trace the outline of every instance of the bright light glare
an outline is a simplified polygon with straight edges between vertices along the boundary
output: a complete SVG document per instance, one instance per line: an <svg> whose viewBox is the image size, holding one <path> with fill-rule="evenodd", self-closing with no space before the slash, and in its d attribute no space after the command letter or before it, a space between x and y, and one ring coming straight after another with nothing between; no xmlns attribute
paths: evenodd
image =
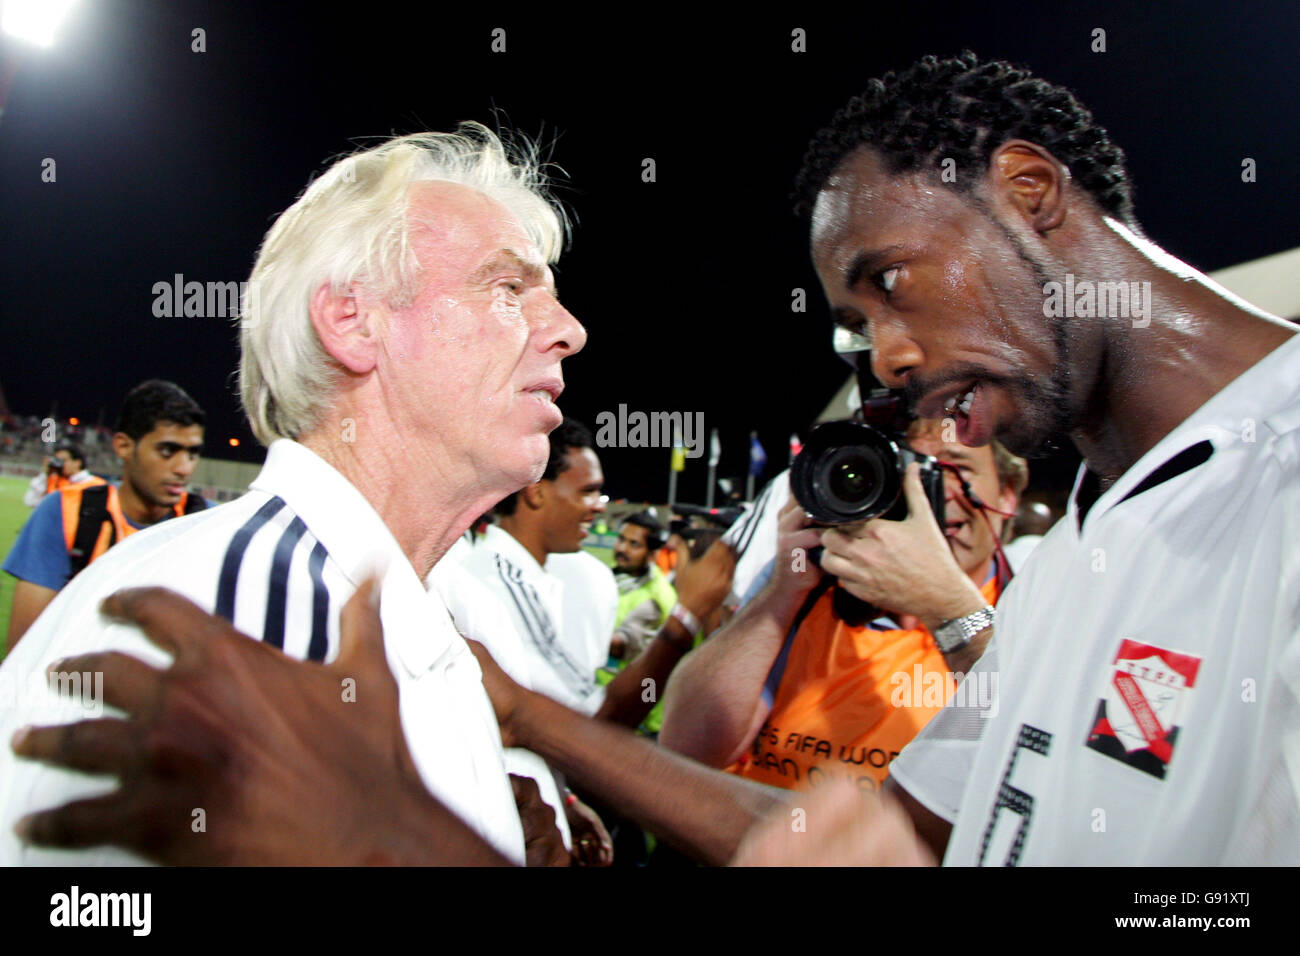
<svg viewBox="0 0 1300 956"><path fill-rule="evenodd" d="M46 49L53 43L57 30L67 14L75 4L77 0L3 0L3 11L0 15L0 25L6 33Z"/></svg>

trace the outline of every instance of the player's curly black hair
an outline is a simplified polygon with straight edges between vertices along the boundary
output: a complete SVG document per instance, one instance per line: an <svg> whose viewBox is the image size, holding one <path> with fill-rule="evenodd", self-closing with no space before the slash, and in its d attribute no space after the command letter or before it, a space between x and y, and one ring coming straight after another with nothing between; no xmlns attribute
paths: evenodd
<svg viewBox="0 0 1300 956"><path fill-rule="evenodd" d="M1069 169L1075 181L1093 197L1103 211L1135 227L1131 190L1124 163L1124 153L1069 90L1053 85L1005 61L982 61L970 50L947 60L928 55L902 72L891 71L869 83L866 90L837 112L829 124L816 133L804 157L793 194L796 215L809 216L818 192L848 154L865 145L881 154L893 174L931 167L938 171L943 159L955 159L956 179L947 185L966 192L982 177L994 150L1009 139L1021 138L1044 147Z"/></svg>

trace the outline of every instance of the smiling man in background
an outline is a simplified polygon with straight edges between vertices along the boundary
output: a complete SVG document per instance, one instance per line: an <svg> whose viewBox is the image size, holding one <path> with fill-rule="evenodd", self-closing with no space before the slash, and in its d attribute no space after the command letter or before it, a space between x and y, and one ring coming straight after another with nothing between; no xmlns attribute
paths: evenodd
<svg viewBox="0 0 1300 956"><path fill-rule="evenodd" d="M604 700L594 674L607 660L617 606L617 590L611 569L580 548L594 519L605 510L602 494L604 478L589 429L568 418L550 434L550 454L541 479L504 499L495 506L496 523L488 526L481 541L466 553L465 566L497 595L501 603L511 609L536 661L533 688L579 711L593 715Z"/></svg>

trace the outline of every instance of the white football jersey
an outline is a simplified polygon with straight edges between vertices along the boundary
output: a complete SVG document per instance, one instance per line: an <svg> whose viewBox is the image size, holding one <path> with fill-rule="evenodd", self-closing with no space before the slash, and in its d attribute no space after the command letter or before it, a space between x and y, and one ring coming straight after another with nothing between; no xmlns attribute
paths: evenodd
<svg viewBox="0 0 1300 956"><path fill-rule="evenodd" d="M596 671L606 664L617 611L618 592L612 571L586 552L548 555L544 569L514 537L498 526L490 525L482 539L464 555L463 566L490 592L511 617L528 655L527 669L528 687L587 715L596 713L604 699L604 688L596 683ZM502 661L502 667L522 684L522 672L518 676Z"/></svg>
<svg viewBox="0 0 1300 956"><path fill-rule="evenodd" d="M1295 336L1225 388L1151 449L1106 492L1096 497L1095 477L1082 468L1065 518L1053 528L1000 600L996 628L997 702L993 717L938 718L894 761L893 774L922 804L956 822L944 862L949 865L1247 865L1300 863L1300 477L1300 336Z"/></svg>

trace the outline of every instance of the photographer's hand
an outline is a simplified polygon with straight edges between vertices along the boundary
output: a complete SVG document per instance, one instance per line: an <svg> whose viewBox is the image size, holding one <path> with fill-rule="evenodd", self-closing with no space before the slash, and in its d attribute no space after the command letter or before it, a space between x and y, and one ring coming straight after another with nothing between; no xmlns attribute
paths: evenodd
<svg viewBox="0 0 1300 956"><path fill-rule="evenodd" d="M832 529L823 530L821 540L825 549L821 564L824 570L837 576L842 587L859 599L900 614L914 615L931 632L945 621L972 613L987 605L981 592L958 565L932 512L920 480L918 465L912 464L907 467L903 485L910 515L903 521L880 519L869 520L851 531Z"/></svg>
<svg viewBox="0 0 1300 956"><path fill-rule="evenodd" d="M822 544L822 530L810 526L811 521L792 495L778 514L776 559L768 588L773 592L798 599L797 603L802 603L802 599L823 578L823 572L816 562L807 560L808 552Z"/></svg>

